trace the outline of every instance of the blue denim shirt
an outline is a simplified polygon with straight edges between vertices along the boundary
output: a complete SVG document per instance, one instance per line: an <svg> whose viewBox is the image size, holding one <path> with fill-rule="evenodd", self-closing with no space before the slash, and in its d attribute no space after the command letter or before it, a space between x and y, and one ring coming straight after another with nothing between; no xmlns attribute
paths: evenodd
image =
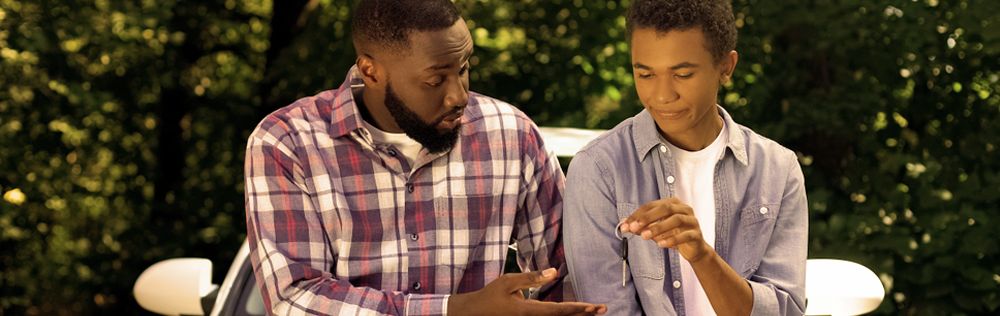
<svg viewBox="0 0 1000 316"><path fill-rule="evenodd" d="M569 168L564 199L564 236L570 275L580 301L607 304L609 315L684 315L684 299L681 285L680 254L674 249L661 249L654 242L637 238L628 238L628 268L626 287L622 286L620 243L614 232L617 224L645 203L674 196L673 174L676 167L669 150L663 145L653 118L644 110L591 142L574 157ZM716 223L715 251L741 276L750 284L753 295L752 315L802 315L805 309L804 285L807 250L808 217L803 175L793 152L743 126L736 124L725 110L719 106L719 112L728 127L728 145L714 172Z"/></svg>

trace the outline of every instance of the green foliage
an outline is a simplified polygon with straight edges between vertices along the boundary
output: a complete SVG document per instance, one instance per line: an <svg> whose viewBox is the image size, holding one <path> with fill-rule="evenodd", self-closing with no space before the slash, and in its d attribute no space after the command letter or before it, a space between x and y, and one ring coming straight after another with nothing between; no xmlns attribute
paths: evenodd
<svg viewBox="0 0 1000 316"><path fill-rule="evenodd" d="M247 134L265 114L300 97L338 86L354 58L349 36L348 1L321 0L307 1L224 0L210 1L53 1L0 0L0 223L0 306L5 314L132 314L138 311L130 290L137 275L152 263L169 257L194 256L214 259L218 281L243 236L242 158ZM1000 161L994 159L1000 138L1000 5L994 1L812 1L788 3L739 0L734 2L740 33L740 61L734 81L720 93L720 102L741 122L797 151L806 174L811 212L810 258L835 257L860 262L877 272L889 292L878 314L980 314L1000 311L997 241L1000 197ZM633 88L622 12L629 1L581 0L458 0L477 44L472 73L473 89L515 103L542 125L608 128L641 109Z"/></svg>
<svg viewBox="0 0 1000 316"><path fill-rule="evenodd" d="M725 102L739 120L797 151L805 168L811 213L810 257L834 257L855 260L875 270L889 292L879 312L896 314L996 313L1000 307L998 265L996 212L1000 194L1000 162L993 158L1000 138L1000 100L998 79L1000 66L1000 5L994 2L958 1L896 1L886 4L817 1L762 8L752 4L740 5L742 66L736 82L725 91Z"/></svg>
<svg viewBox="0 0 1000 316"><path fill-rule="evenodd" d="M130 287L143 268L155 261L174 256L232 257L245 229L242 218L242 148L256 118L252 105L266 44L267 11L261 1L182 5L173 1L28 1L0 0L0 77L0 191L7 193L0 206L2 286L0 307L14 314L52 314L123 313L137 310Z"/></svg>

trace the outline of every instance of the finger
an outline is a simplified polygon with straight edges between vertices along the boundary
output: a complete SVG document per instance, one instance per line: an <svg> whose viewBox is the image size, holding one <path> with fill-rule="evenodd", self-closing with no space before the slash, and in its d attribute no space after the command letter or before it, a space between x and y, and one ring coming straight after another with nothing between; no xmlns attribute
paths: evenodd
<svg viewBox="0 0 1000 316"><path fill-rule="evenodd" d="M638 217L647 212L662 205L667 205L681 202L675 198L671 197L666 199L656 200L648 202L635 209L631 215L625 220L629 222L636 221Z"/></svg>
<svg viewBox="0 0 1000 316"><path fill-rule="evenodd" d="M660 204L657 208L649 209L643 214L637 216L637 220L641 224L636 227L629 227L632 228L638 229L632 233L636 234L642 234L642 232L648 228L648 226L664 220L679 214L684 215L689 215L693 216L693 212L690 207L674 199L670 199L667 203ZM654 232L651 237L656 235Z"/></svg>
<svg viewBox="0 0 1000 316"><path fill-rule="evenodd" d="M655 242L659 245L660 242L671 238L680 233L685 231L679 228L674 228L655 236L649 239Z"/></svg>
<svg viewBox="0 0 1000 316"><path fill-rule="evenodd" d="M671 215L671 207L667 204L661 204L645 209L641 212L637 211L630 216L632 219L629 224L629 231L636 234L640 233L648 225Z"/></svg>
<svg viewBox="0 0 1000 316"><path fill-rule="evenodd" d="M606 313L607 313L607 306L603 304L600 304L595 306L596 307L594 312L593 315L602 315Z"/></svg>
<svg viewBox="0 0 1000 316"><path fill-rule="evenodd" d="M680 202L676 203L672 203L671 206L671 211L674 213L679 214L694 215L693 209L688 205L684 203Z"/></svg>
<svg viewBox="0 0 1000 316"><path fill-rule="evenodd" d="M660 211L665 211L671 214L678 213L693 214L693 210L688 205L676 198L671 198L655 201L648 203L639 208L630 216L632 221L647 219L647 223L655 221L659 219L657 216L652 216L652 220L649 219L650 213L656 211L656 209L663 209Z"/></svg>
<svg viewBox="0 0 1000 316"><path fill-rule="evenodd" d="M502 282L503 289L508 293L514 293L524 289L539 287L555 280L558 275L558 271L552 267L543 271L539 271L522 273L510 273L502 275L497 281Z"/></svg>
<svg viewBox="0 0 1000 316"><path fill-rule="evenodd" d="M600 305L594 305L593 309L588 308L586 312L573 314L575 315L584 316L600 315L603 315L607 313L607 309L606 305L602 304L598 304Z"/></svg>
<svg viewBox="0 0 1000 316"><path fill-rule="evenodd" d="M622 224L621 226L623 232L631 232L630 224L637 221L638 217L643 214L656 205L655 201L643 205L633 211L629 216L622 220Z"/></svg>
<svg viewBox="0 0 1000 316"><path fill-rule="evenodd" d="M628 224L627 226L628 221L628 218L625 218L620 221L616 227L619 231L621 233L628 233L629 231Z"/></svg>
<svg viewBox="0 0 1000 316"><path fill-rule="evenodd" d="M685 215L673 214L662 220L647 225L640 233L641 237L648 240L677 228L682 227L685 223Z"/></svg>
<svg viewBox="0 0 1000 316"><path fill-rule="evenodd" d="M597 305L579 302L563 302L559 303L553 302L546 302L533 300L524 301L524 309L526 315L571 315L578 314L591 315L596 314L599 309Z"/></svg>
<svg viewBox="0 0 1000 316"><path fill-rule="evenodd" d="M666 237L659 237L662 235L671 235L688 230L700 230L700 226L696 217L692 215L682 214L677 214L675 213L668 218L647 226L646 229L639 234L647 239L662 239Z"/></svg>
<svg viewBox="0 0 1000 316"><path fill-rule="evenodd" d="M679 233L673 236L657 242L660 247L668 248L672 248L685 243L698 241L702 241L702 236L700 231L692 230L688 230Z"/></svg>

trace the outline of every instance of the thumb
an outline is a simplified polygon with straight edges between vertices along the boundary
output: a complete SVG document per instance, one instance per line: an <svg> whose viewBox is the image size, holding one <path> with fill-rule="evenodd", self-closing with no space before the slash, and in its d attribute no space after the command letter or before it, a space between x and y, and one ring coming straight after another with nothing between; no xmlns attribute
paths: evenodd
<svg viewBox="0 0 1000 316"><path fill-rule="evenodd" d="M540 287L553 281L557 278L558 274L557 270L554 268L550 268L545 270L532 272L507 274L506 290L511 293L526 289Z"/></svg>

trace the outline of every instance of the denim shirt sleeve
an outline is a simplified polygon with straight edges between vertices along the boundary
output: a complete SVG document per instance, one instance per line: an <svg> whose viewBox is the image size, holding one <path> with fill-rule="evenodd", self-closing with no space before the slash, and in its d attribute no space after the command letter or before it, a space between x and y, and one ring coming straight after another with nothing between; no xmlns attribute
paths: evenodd
<svg viewBox="0 0 1000 316"><path fill-rule="evenodd" d="M636 291L629 275L626 287L622 287L621 261L619 251L619 240L614 233L614 229L619 221L616 206L611 174L589 155L585 151L577 154L571 162L568 173L564 198L564 236L567 260L571 281L574 285L578 300L582 302L607 305L609 315L640 315L642 311L636 298Z"/></svg>
<svg viewBox="0 0 1000 316"><path fill-rule="evenodd" d="M791 154L791 161L788 166L789 173L786 180L780 208L771 239L768 244L758 269L747 278L753 294L753 304L751 315L803 315L805 310L805 266L807 254L808 223L807 202L804 185L804 176L793 152Z"/></svg>

